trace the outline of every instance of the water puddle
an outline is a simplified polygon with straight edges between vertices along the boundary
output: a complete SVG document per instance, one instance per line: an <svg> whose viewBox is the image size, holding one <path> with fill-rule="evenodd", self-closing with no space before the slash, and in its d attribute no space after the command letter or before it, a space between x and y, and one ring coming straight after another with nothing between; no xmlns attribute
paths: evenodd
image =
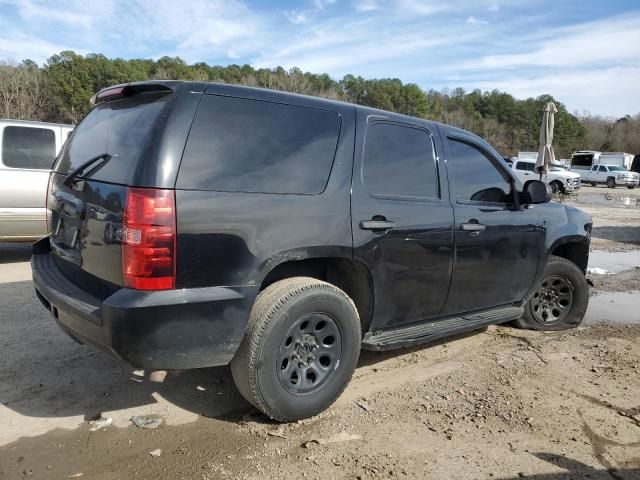
<svg viewBox="0 0 640 480"><path fill-rule="evenodd" d="M628 293L630 292L607 292L596 294L590 298L588 308L582 325L627 325L640 324L640 310L638 307L640 292Z"/></svg>
<svg viewBox="0 0 640 480"><path fill-rule="evenodd" d="M640 208L640 202L638 202L638 197L622 192L606 191L602 193L584 191L575 194L557 195L553 198L560 203L575 204L579 205L581 204L602 205L623 208Z"/></svg>
<svg viewBox="0 0 640 480"><path fill-rule="evenodd" d="M630 270L636 267L640 267L640 250L636 250L620 252L613 252L602 250L595 250L590 252L589 261L589 269L601 269L609 273L616 273L627 270ZM597 274L599 271L592 271L591 273Z"/></svg>

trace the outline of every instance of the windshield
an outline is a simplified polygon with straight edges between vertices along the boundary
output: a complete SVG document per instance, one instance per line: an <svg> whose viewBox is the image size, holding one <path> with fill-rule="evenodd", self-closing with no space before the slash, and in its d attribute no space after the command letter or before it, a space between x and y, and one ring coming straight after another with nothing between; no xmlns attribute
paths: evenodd
<svg viewBox="0 0 640 480"><path fill-rule="evenodd" d="M99 104L89 112L72 133L57 158L54 168L56 172L66 175L77 169L89 160L98 156L110 155L111 160L93 174L93 179L125 184L130 182L137 163L151 138L151 134L172 95L153 93L143 93L119 100Z"/></svg>
<svg viewBox="0 0 640 480"><path fill-rule="evenodd" d="M619 166L610 166L612 165L608 166L610 172L611 171L626 171L623 167Z"/></svg>

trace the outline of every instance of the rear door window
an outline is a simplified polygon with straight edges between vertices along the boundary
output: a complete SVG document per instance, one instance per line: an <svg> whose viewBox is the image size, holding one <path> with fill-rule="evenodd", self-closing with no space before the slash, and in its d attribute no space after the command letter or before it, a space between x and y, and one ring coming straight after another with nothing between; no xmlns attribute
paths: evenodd
<svg viewBox="0 0 640 480"><path fill-rule="evenodd" d="M55 170L60 173L67 174L92 158L104 154L109 154L112 158L91 175L91 179L129 185L134 175L137 162L141 161L145 150L152 140L153 132L172 96L167 94L151 93L142 93L127 98L98 104L79 124L72 132L57 160Z"/></svg>
<svg viewBox="0 0 640 480"><path fill-rule="evenodd" d="M450 181L452 185L458 202L475 202L508 204L513 202L511 183L506 174L495 164L490 154L476 146L461 140L448 139L449 154L447 164L450 174Z"/></svg>
<svg viewBox="0 0 640 480"><path fill-rule="evenodd" d="M326 187L335 155L341 124L340 116L333 111L262 101L212 95L205 95L198 109L189 136L178 175L177 188L234 192L312 194L321 193Z"/></svg>
<svg viewBox="0 0 640 480"><path fill-rule="evenodd" d="M433 198L439 198L439 188L434 148L430 135L424 130L402 125L382 123L375 123L369 126L366 133L362 177L366 190L373 195L404 197Z"/></svg>
<svg viewBox="0 0 640 480"><path fill-rule="evenodd" d="M2 162L6 167L26 169L51 169L54 159L56 151L55 146L55 134L53 130L45 128L38 128L15 126L8 126L4 128L2 138Z"/></svg>

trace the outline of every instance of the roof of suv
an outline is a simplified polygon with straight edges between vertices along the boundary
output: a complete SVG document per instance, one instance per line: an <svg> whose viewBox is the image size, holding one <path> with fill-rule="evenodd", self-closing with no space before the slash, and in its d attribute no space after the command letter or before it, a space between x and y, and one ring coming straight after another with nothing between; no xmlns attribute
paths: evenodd
<svg viewBox="0 0 640 480"><path fill-rule="evenodd" d="M419 118L375 108L337 100L290 92L249 86L208 82L202 82L175 80L153 80L149 81L133 82L110 86L101 90L96 94L114 88L128 86L151 85L165 86L174 91L180 89L198 92L210 92L223 93L258 99L269 97L273 99L299 99L318 108L335 109L353 108L366 111L369 115L377 115L422 122L433 125L434 124L440 125L454 131L475 136L471 133L461 129L430 120Z"/></svg>
<svg viewBox="0 0 640 480"><path fill-rule="evenodd" d="M281 101L281 102L298 100L311 108L328 109L338 111L350 108L358 110L369 116L377 116L398 121L405 121L413 123L420 123L430 130L434 130L434 126L440 129L442 135L453 135L464 139L473 140L481 144L487 149L493 152L496 157L502 159L499 153L487 142L482 138L470 132L460 128L425 119L410 116L375 108L337 100L277 90L239 85L217 83L213 82L202 82L175 80L153 80L151 81L132 82L108 87L97 92L96 96L106 90L118 87L152 85L163 86L175 91L183 91L207 93L213 93L231 96L239 96L251 99L260 100Z"/></svg>

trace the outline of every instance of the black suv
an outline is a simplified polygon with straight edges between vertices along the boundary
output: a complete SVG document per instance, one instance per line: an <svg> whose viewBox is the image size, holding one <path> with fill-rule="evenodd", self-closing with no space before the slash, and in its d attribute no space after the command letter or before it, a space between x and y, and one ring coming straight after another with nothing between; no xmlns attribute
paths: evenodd
<svg viewBox="0 0 640 480"><path fill-rule="evenodd" d="M70 135L55 164L47 194L49 236L35 244L32 265L36 294L64 331L80 342L94 344L147 371L230 365L237 387L247 400L274 420L289 421L311 416L327 408L347 386L362 349L383 350L431 341L444 336L505 322L542 330L562 329L580 324L588 303L587 266L592 219L582 211L551 202L547 186L535 180L520 186L501 156L483 140L465 131L437 123L350 104L280 92L227 85L170 81L125 84L99 91L94 107Z"/></svg>

